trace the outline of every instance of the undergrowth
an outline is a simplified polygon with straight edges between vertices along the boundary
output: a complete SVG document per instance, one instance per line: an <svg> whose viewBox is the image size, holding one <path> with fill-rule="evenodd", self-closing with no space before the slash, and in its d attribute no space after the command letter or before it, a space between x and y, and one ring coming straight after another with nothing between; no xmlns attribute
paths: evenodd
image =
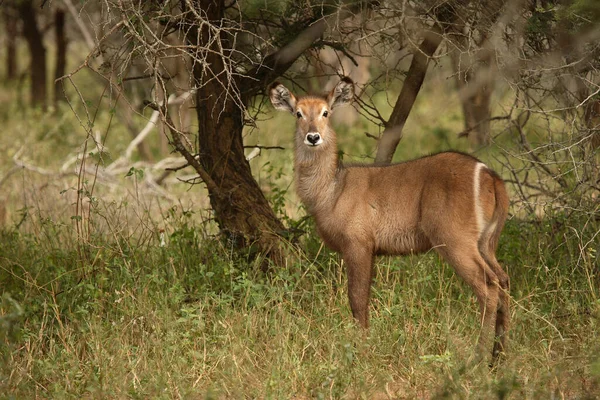
<svg viewBox="0 0 600 400"><path fill-rule="evenodd" d="M79 240L73 230L48 218L0 231L0 328L0 398L348 398L595 398L600 391L600 346L597 342L600 312L598 263L593 248L582 253L579 245L598 229L592 223L558 215L542 222L510 220L500 242L499 258L511 276L512 322L508 354L496 370L469 361L478 334L477 307L473 294L435 254L401 258L379 258L372 296L372 326L366 337L355 327L348 307L344 269L336 255L318 246L306 246L308 252L290 251L286 267L262 273L260 259L251 263L236 256L217 238L206 235L189 214L172 208L173 229L162 240L158 235L117 236L97 233L90 242ZM311 230L302 240L319 243Z"/></svg>

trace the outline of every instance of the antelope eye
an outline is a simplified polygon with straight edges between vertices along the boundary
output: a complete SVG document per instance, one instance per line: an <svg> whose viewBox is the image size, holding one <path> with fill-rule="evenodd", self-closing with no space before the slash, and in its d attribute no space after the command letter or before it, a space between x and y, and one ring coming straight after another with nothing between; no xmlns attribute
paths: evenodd
<svg viewBox="0 0 600 400"><path fill-rule="evenodd" d="M300 111L299 110L296 114L296 115L298 119L302 118L302 115Z"/></svg>
<svg viewBox="0 0 600 400"><path fill-rule="evenodd" d="M323 117L327 118L329 113L327 112L329 111L325 110L322 115L323 115Z"/></svg>

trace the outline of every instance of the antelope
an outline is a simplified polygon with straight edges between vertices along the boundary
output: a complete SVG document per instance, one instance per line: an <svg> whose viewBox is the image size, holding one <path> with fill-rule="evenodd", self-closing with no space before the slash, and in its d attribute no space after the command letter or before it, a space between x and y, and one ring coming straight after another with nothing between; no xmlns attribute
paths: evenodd
<svg viewBox="0 0 600 400"><path fill-rule="evenodd" d="M269 88L270 100L276 109L290 112L297 118L294 148L294 173L297 193L316 223L318 233L327 246L340 254L347 269L348 293L352 314L362 328L368 329L368 308L375 256L416 254L434 249L474 291L480 307L481 331L477 345L480 356L489 344L489 336L495 331L492 364L504 350L509 322L509 278L497 260L495 255L500 235L507 217L509 200L503 181L498 175L475 157L457 152L445 152L391 165L342 165L339 160L335 133L331 126L330 117L336 108L351 102L354 97L354 83L348 78L343 78L332 91L324 96L297 97L278 81Z"/></svg>

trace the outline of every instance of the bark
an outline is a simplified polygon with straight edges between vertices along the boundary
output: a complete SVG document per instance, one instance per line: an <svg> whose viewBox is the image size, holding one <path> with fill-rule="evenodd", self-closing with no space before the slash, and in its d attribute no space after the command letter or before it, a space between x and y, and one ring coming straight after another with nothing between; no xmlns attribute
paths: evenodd
<svg viewBox="0 0 600 400"><path fill-rule="evenodd" d="M506 1L502 0L487 0L479 3L477 11L480 17L470 24L468 28L462 23L456 27L460 31L469 30L468 35L460 35L454 39L454 43L458 49L451 54L458 89L464 116L465 130L458 136L467 136L477 146L483 146L490 143L491 99L494 90L497 73L497 68L493 45L489 38L496 36L500 33L495 31L494 26L509 24L513 17L523 6L519 0ZM474 40L478 49L472 50Z"/></svg>
<svg viewBox="0 0 600 400"><path fill-rule="evenodd" d="M200 166L195 167L207 186L212 209L221 231L237 248L249 248L265 255L277 264L283 264L285 254L283 237L286 229L278 219L252 175L249 163L245 158L243 144L244 111L254 96L262 92L267 85L283 73L333 24L353 14L342 7L342 11L316 21L310 25L278 50L266 57L261 65L246 73L244 77L232 78L225 73L228 49L219 48L211 36L213 34L204 23L198 32L192 32L188 37L197 48L210 48L205 60L210 70L195 62L193 72L196 85L196 107L199 129L198 141ZM225 5L223 0L200 0L194 4L214 25L223 22ZM239 97L227 92L233 87L238 87ZM227 46L227 37L222 34L221 43ZM189 159L190 164L194 165L194 159ZM226 81L234 78L233 82Z"/></svg>
<svg viewBox="0 0 600 400"><path fill-rule="evenodd" d="M46 92L47 94L46 83L46 51L42 39L42 35L38 27L35 16L35 12L31 1L24 1L19 3L19 14L23 24L23 34L28 44L30 55L31 97L32 106L39 106L45 109L47 105Z"/></svg>
<svg viewBox="0 0 600 400"><path fill-rule="evenodd" d="M196 94L196 109L199 128L198 143L200 151L199 160L203 168L210 177L208 185L210 202L221 231L237 248L246 248L254 246L256 250L278 264L282 264L284 255L281 237L286 229L276 216L252 175L250 166L244 155L242 130L244 126L242 105L235 102L233 97L225 93L225 88L232 87L226 82L225 65L223 51L211 44L211 33L204 25L199 35L201 42L196 45L206 48L212 46L212 52L208 52L206 62L211 66L210 71L196 63L193 72L199 89ZM200 6L210 21L223 21L224 5L223 1L201 0ZM222 37L222 43L227 43L226 38Z"/></svg>
<svg viewBox="0 0 600 400"><path fill-rule="evenodd" d="M208 84L198 92L196 107L200 129L199 134L200 162L217 186L217 190L209 194L211 205L222 233L238 248L254 247L277 263L283 260L280 238L284 234L285 228L275 215L252 175L249 163L245 158L242 139L243 121L239 108L231 100L213 95L219 91L210 92L212 85ZM222 116L214 115L223 112Z"/></svg>
<svg viewBox="0 0 600 400"><path fill-rule="evenodd" d="M55 81L65 75L66 66L66 62L67 40L65 34L65 11L59 8L55 12L55 30L56 52L55 74L54 97L54 106L56 107L59 101L64 101L64 95L61 81Z"/></svg>
<svg viewBox="0 0 600 400"><path fill-rule="evenodd" d="M441 30L436 29L428 32L419 47L414 54L402 88L391 115L387 122L386 127L379 141L378 146L375 163L382 164L390 163L397 147L402 137L403 127L408 117L424 81L430 59L438 48L443 38L441 34Z"/></svg>
<svg viewBox="0 0 600 400"><path fill-rule="evenodd" d="M8 5L5 5L3 9L3 18L5 23L6 57L6 81L14 80L17 75L16 41L18 35L17 24L17 20L15 17L14 9Z"/></svg>
<svg viewBox="0 0 600 400"><path fill-rule="evenodd" d="M491 104L491 98L495 85L494 75L496 70L491 51L484 49L479 56L475 56L475 61L470 54L459 54L456 52L452 54L452 60L455 73L458 91L464 116L465 130L458 136L468 136L471 141L477 146L483 146L489 144L490 138ZM466 56L464 61L462 56Z"/></svg>
<svg viewBox="0 0 600 400"><path fill-rule="evenodd" d="M587 127L590 131L589 150L592 153L596 153L600 146L600 101L590 101L590 105L586 105L585 116L585 120ZM595 171L597 176L599 173L599 171Z"/></svg>

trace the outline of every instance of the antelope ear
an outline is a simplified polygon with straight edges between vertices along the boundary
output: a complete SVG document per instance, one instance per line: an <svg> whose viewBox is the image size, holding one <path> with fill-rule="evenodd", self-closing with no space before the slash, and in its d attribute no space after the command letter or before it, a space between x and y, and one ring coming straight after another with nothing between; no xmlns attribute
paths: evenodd
<svg viewBox="0 0 600 400"><path fill-rule="evenodd" d="M349 77L344 77L328 95L327 98L330 108L333 109L338 106L350 103L354 97L354 83Z"/></svg>
<svg viewBox="0 0 600 400"><path fill-rule="evenodd" d="M291 113L294 113L296 106L296 97L283 85L278 82L274 82L269 89L269 93L271 102L276 109L283 111L287 111Z"/></svg>

